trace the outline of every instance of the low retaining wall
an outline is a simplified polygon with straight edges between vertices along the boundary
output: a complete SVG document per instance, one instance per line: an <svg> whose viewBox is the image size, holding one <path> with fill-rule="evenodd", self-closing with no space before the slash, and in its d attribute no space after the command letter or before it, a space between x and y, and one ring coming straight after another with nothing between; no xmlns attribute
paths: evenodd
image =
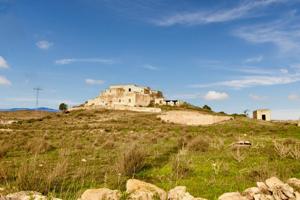
<svg viewBox="0 0 300 200"><path fill-rule="evenodd" d="M168 112L167 112L158 116L162 121L179 124L188 125L209 125L226 121L231 120L233 120L233 117L227 116L220 116L207 114L203 114L198 112L192 111L170 111Z"/></svg>
<svg viewBox="0 0 300 200"><path fill-rule="evenodd" d="M84 110L101 109L118 110L124 110L138 112L158 113L161 113L162 110L160 108L148 107L135 107L119 105L114 105L116 106L90 106L78 107L70 108L69 111L80 110Z"/></svg>

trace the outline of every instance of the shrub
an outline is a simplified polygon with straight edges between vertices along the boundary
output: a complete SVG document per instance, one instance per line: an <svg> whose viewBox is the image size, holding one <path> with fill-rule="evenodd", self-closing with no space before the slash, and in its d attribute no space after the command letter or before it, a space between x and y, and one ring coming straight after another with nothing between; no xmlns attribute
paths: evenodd
<svg viewBox="0 0 300 200"><path fill-rule="evenodd" d="M117 164L119 166L117 166L119 171L122 175L131 176L140 171L145 165L145 163L146 153L144 149L136 145L134 145L124 151L120 157L120 158Z"/></svg>
<svg viewBox="0 0 300 200"><path fill-rule="evenodd" d="M240 163L241 162L246 159L246 154L245 151L247 150L239 147L235 147L233 148L232 149L232 155L235 160Z"/></svg>
<svg viewBox="0 0 300 200"><path fill-rule="evenodd" d="M188 142L187 147L189 150L196 151L204 152L208 151L209 147L209 139L206 137L200 136L198 136L192 139L192 140Z"/></svg>
<svg viewBox="0 0 300 200"><path fill-rule="evenodd" d="M0 145L0 158L4 157L8 152L11 147L11 145L7 144L4 144Z"/></svg>
<svg viewBox="0 0 300 200"><path fill-rule="evenodd" d="M211 107L207 105L205 105L204 104L203 109L207 110L212 111Z"/></svg>
<svg viewBox="0 0 300 200"><path fill-rule="evenodd" d="M115 147L115 143L112 141L105 141L107 142L103 143L102 148L107 149L113 149Z"/></svg>
<svg viewBox="0 0 300 200"><path fill-rule="evenodd" d="M27 151L31 152L33 154L39 154L47 152L56 148L53 146L47 141L43 138L35 138L35 139L28 141L27 145L26 147Z"/></svg>
<svg viewBox="0 0 300 200"><path fill-rule="evenodd" d="M46 182L43 179L44 175L41 174L37 168L37 164L36 160L31 160L27 162L22 164L18 170L17 172L16 183L19 190L30 190L43 192L44 188L48 187L47 186Z"/></svg>
<svg viewBox="0 0 300 200"><path fill-rule="evenodd" d="M63 179L66 178L67 174L68 161L65 159L59 160L53 169L48 169L44 167L46 166L41 166L37 160L33 159L26 162L25 162L18 168L17 173L16 180L17 188L20 190L27 190L38 191L44 193L48 193L53 190L53 189L58 188L63 185Z"/></svg>
<svg viewBox="0 0 300 200"><path fill-rule="evenodd" d="M289 157L293 159L298 160L300 159L300 144L290 139L285 139L287 140L279 141L273 141L273 143L274 149L277 154L280 158L285 158Z"/></svg>
<svg viewBox="0 0 300 200"><path fill-rule="evenodd" d="M178 154L176 154L172 161L172 170L176 181L185 177L192 171L190 165L191 161L189 160L185 150L181 150Z"/></svg>
<svg viewBox="0 0 300 200"><path fill-rule="evenodd" d="M59 106L59 110L62 112L66 112L68 109L68 105L64 103L61 103Z"/></svg>

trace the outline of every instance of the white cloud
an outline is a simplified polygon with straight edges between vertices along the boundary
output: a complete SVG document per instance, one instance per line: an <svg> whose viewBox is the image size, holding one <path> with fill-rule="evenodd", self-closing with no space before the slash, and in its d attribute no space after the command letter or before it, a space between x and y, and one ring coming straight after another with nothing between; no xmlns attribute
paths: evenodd
<svg viewBox="0 0 300 200"><path fill-rule="evenodd" d="M265 96L262 96L254 94L250 94L249 97L253 100L258 101L262 101L267 99L269 97Z"/></svg>
<svg viewBox="0 0 300 200"><path fill-rule="evenodd" d="M52 45L53 47L53 43L50 42L46 40L42 40L37 42L36 41L36 46L41 49L46 50L50 48Z"/></svg>
<svg viewBox="0 0 300 200"><path fill-rule="evenodd" d="M77 62L87 62L98 63L107 64L111 64L115 63L115 61L111 59L94 58L63 58L65 59L60 59L55 61L55 63L61 65L65 65Z"/></svg>
<svg viewBox="0 0 300 200"><path fill-rule="evenodd" d="M203 98L206 100L210 100L208 101L215 100L225 100L229 98L229 95L227 93L223 92L209 91Z"/></svg>
<svg viewBox="0 0 300 200"><path fill-rule="evenodd" d="M290 94L289 96L288 94L288 99L292 101L299 101L300 99L300 95L296 94Z"/></svg>
<svg viewBox="0 0 300 200"><path fill-rule="evenodd" d="M239 28L233 32L233 34L251 43L258 44L262 44L269 43L274 45L279 48L280 51L284 53L293 53L298 56L300 49L300 26L296 25L300 18L293 13L286 18L288 19L279 20L271 23L267 23L255 25L246 26Z"/></svg>
<svg viewBox="0 0 300 200"><path fill-rule="evenodd" d="M206 84L198 84L190 85L190 87L195 88L205 88L209 87L222 86L234 88L238 89L250 87L260 86L264 86L281 85L293 83L298 82L300 81L300 73L295 73L297 74L285 74L269 76L247 76L243 77L240 79L225 81L218 82Z"/></svg>
<svg viewBox="0 0 300 200"><path fill-rule="evenodd" d="M143 68L150 70L155 71L159 70L159 68L155 66L148 64L144 65Z"/></svg>
<svg viewBox="0 0 300 200"><path fill-rule="evenodd" d="M259 55L261 56L259 56L248 58L245 60L245 63L257 63L262 61L263 60L263 56Z"/></svg>
<svg viewBox="0 0 300 200"><path fill-rule="evenodd" d="M285 0L252 0L244 2L239 5L230 9L226 9L206 11L189 12L172 15L158 20L154 20L154 24L161 26L170 26L178 24L189 25L199 25L204 24L217 23L231 21L244 18L255 16L253 12L254 10L266 7L272 4L283 2L287 1Z"/></svg>
<svg viewBox="0 0 300 200"><path fill-rule="evenodd" d="M104 83L104 81L103 80L99 80L91 79L87 78L89 79L85 79L85 83L89 85L100 85Z"/></svg>
<svg viewBox="0 0 300 200"><path fill-rule="evenodd" d="M9 66L6 60L1 56L0 57L0 68L9 68Z"/></svg>
<svg viewBox="0 0 300 200"><path fill-rule="evenodd" d="M289 70L287 69L282 68L281 70L280 68L280 72L284 74L288 74L289 72Z"/></svg>
<svg viewBox="0 0 300 200"><path fill-rule="evenodd" d="M11 85L11 83L6 77L2 76L0 76L0 85Z"/></svg>
<svg viewBox="0 0 300 200"><path fill-rule="evenodd" d="M246 68L242 67L244 68L240 68L235 71L237 71L242 72L248 74L264 75L272 75L277 73L281 71L279 71L271 70L258 68L256 67L244 67Z"/></svg>

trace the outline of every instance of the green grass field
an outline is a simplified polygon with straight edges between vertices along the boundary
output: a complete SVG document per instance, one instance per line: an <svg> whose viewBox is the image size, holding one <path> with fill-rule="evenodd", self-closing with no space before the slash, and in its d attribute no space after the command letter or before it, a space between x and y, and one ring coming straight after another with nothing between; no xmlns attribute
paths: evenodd
<svg viewBox="0 0 300 200"><path fill-rule="evenodd" d="M132 112L99 110L97 111L76 111L66 114L25 112L5 113L0 113L0 119L15 119L20 121L10 125L0 125L0 187L5 188L4 193L23 190L33 190L65 199L76 199L86 188L105 187L124 190L126 179L133 177L155 184L164 189L168 190L177 185L185 185L192 195L216 200L222 193L232 191L242 191L248 187L254 186L256 181L263 180L274 175L284 180L293 177L300 178L300 128L292 124L284 123L261 122L238 116L235 120L220 124L208 126L188 126L164 123L157 119L155 114L136 113ZM239 140L247 140L252 142L252 148L235 148L231 145Z"/></svg>

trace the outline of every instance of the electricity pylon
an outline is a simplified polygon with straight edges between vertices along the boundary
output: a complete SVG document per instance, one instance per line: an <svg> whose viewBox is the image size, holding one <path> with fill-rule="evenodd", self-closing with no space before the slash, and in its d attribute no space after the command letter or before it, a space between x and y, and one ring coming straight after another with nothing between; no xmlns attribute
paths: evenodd
<svg viewBox="0 0 300 200"><path fill-rule="evenodd" d="M39 104L39 94L42 89L38 87L37 88L33 88L34 91L36 91L36 110L38 108Z"/></svg>

